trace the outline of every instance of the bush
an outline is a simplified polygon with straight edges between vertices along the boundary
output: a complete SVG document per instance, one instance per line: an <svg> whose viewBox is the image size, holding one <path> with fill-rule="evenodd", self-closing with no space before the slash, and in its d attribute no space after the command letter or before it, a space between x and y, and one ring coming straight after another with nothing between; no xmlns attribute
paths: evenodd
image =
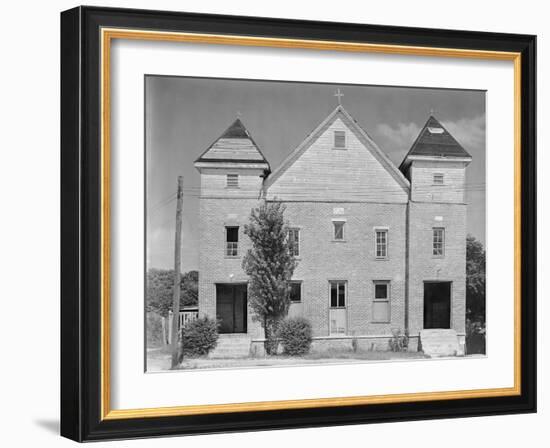
<svg viewBox="0 0 550 448"><path fill-rule="evenodd" d="M284 355L297 356L303 355L309 352L312 340L312 334L311 325L308 320L300 317L294 318L286 318L280 325L278 335L283 346L283 351Z"/></svg>
<svg viewBox="0 0 550 448"><path fill-rule="evenodd" d="M389 341L389 347L391 351L396 352L403 352L407 351L408 347L408 343L409 339L407 334L401 333L401 329L392 329L392 337Z"/></svg>
<svg viewBox="0 0 550 448"><path fill-rule="evenodd" d="M183 357L193 357L206 355L216 346L218 338L218 332L216 320L204 317L189 322L185 324L181 331L181 353Z"/></svg>
<svg viewBox="0 0 550 448"><path fill-rule="evenodd" d="M465 340L466 346L466 354L485 354L486 350L486 329L484 321L473 321L469 319L466 319L466 336Z"/></svg>

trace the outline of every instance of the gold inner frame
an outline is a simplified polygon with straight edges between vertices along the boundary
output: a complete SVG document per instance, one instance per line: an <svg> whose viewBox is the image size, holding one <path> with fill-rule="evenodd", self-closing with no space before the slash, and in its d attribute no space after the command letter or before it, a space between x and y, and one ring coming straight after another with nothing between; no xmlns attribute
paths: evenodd
<svg viewBox="0 0 550 448"><path fill-rule="evenodd" d="M152 417L178 416L249 411L296 409L323 407L474 398L521 395L521 320L521 161L521 53L477 50L328 41L205 34L149 31L129 29L101 28L101 211L101 372L101 419L105 420ZM110 391L110 226L110 125L110 52L112 39L142 40L285 48L374 53L513 61L514 65L514 387L450 391L308 399L181 406L129 409L110 409Z"/></svg>

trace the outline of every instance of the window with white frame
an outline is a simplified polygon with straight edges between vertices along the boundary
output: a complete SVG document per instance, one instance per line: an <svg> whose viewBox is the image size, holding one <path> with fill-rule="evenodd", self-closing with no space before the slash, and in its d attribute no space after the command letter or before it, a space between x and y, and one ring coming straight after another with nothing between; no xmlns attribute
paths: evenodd
<svg viewBox="0 0 550 448"><path fill-rule="evenodd" d="M288 236L289 250L291 255L295 257L301 256L300 255L300 230L295 228L291 228L288 232Z"/></svg>
<svg viewBox="0 0 550 448"><path fill-rule="evenodd" d="M340 280L336 281L330 281L329 314L329 323L330 321L329 331L331 335L339 335L346 334L347 330L347 312L346 308L347 282L345 281Z"/></svg>
<svg viewBox="0 0 550 448"><path fill-rule="evenodd" d="M239 188L239 175L237 174L227 174L226 179L226 187L229 188Z"/></svg>
<svg viewBox="0 0 550 448"><path fill-rule="evenodd" d="M346 147L346 132L344 131L334 131L334 149L345 149Z"/></svg>
<svg viewBox="0 0 550 448"><path fill-rule="evenodd" d="M441 227L437 227L432 229L433 233L432 240L432 253L434 257L444 257L445 233L445 229Z"/></svg>
<svg viewBox="0 0 550 448"><path fill-rule="evenodd" d="M344 232L345 222L346 221L342 221L334 220L333 222L332 220L333 228L333 239L337 241L343 241L345 236Z"/></svg>
<svg viewBox="0 0 550 448"><path fill-rule="evenodd" d="M434 173L433 176L433 184L436 185L443 185L444 183L444 174L442 173Z"/></svg>
<svg viewBox="0 0 550 448"><path fill-rule="evenodd" d="M238 255L239 226L225 226L225 255L228 257L237 257Z"/></svg>
<svg viewBox="0 0 550 448"><path fill-rule="evenodd" d="M290 284L290 298L291 302L301 302L301 296L302 282L300 281L291 281Z"/></svg>
<svg viewBox="0 0 550 448"><path fill-rule="evenodd" d="M346 281L330 281L330 308L344 308L346 305Z"/></svg>
<svg viewBox="0 0 550 448"><path fill-rule="evenodd" d="M374 284L373 315L372 318L373 322L380 323L389 323L391 319L390 306L390 281L375 281Z"/></svg>
<svg viewBox="0 0 550 448"><path fill-rule="evenodd" d="M376 258L380 259L384 259L388 257L388 229L375 229L375 244Z"/></svg>

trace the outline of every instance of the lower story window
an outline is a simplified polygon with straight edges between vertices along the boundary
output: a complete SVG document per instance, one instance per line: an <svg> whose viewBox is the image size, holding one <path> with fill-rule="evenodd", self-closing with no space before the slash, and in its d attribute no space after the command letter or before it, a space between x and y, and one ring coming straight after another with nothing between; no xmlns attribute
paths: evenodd
<svg viewBox="0 0 550 448"><path fill-rule="evenodd" d="M373 316L373 322L382 323L390 323L390 283L387 281L375 281L374 284Z"/></svg>
<svg viewBox="0 0 550 448"><path fill-rule="evenodd" d="M346 334L347 330L347 321L346 298L346 289L347 285L346 281L330 281L330 306L329 310L330 332L331 335L339 335Z"/></svg>
<svg viewBox="0 0 550 448"><path fill-rule="evenodd" d="M346 295L346 281L330 281L330 304L331 308L340 308L345 307Z"/></svg>

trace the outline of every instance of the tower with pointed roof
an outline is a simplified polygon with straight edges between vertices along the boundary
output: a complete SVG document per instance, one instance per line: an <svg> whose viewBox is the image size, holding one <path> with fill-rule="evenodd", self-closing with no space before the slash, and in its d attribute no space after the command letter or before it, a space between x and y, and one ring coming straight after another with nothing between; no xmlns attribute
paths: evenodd
<svg viewBox="0 0 550 448"><path fill-rule="evenodd" d="M262 332L253 324L247 305L247 278L241 267L242 256L251 245L244 234L243 226L247 223L251 209L257 206L264 178L270 172L270 166L250 133L238 117L194 162L195 168L199 171L201 179L201 190L199 202L200 229L199 282L199 314L221 318L220 333L242 334L246 338Z"/></svg>
<svg viewBox="0 0 550 448"><path fill-rule="evenodd" d="M465 322L466 243L466 168L473 158L434 116L430 116L400 165L400 169L411 183L408 213L408 258L407 262L408 276L408 327L411 334L419 334L422 330L437 329L453 329L459 336L459 343L464 344Z"/></svg>
<svg viewBox="0 0 550 448"><path fill-rule="evenodd" d="M419 202L440 202L465 203L464 193L465 169L471 161L471 156L444 127L435 117L430 116L405 157L400 166L400 170L406 175L409 180L414 181L411 185L411 200Z"/></svg>

